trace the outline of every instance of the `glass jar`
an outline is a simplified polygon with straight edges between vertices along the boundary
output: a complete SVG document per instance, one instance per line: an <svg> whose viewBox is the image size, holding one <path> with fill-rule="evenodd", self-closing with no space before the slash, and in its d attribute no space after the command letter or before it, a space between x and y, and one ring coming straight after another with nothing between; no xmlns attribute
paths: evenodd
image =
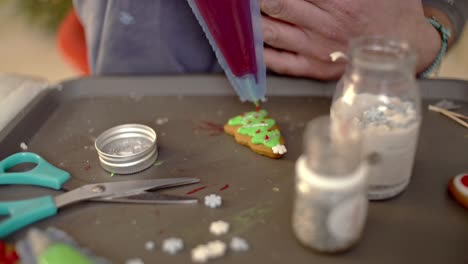
<svg viewBox="0 0 468 264"><path fill-rule="evenodd" d="M362 37L351 41L348 66L336 89L331 110L331 116L333 120L343 122L352 122L362 131L364 151L369 158L372 164L369 169L369 184L368 197L372 200L379 200L394 197L403 191L409 184L412 171L421 120L421 113L420 106L421 102L420 93L415 77L416 55L406 42L380 37Z"/></svg>
<svg viewBox="0 0 468 264"><path fill-rule="evenodd" d="M330 253L346 250L356 243L361 236L367 214L368 201L367 197L366 164L361 155L362 143L359 133L351 127L340 124L336 126L330 123L329 117L321 117L310 122L304 135L304 153L298 160L296 164L295 196L292 220L293 229L297 238L303 244L318 251Z"/></svg>

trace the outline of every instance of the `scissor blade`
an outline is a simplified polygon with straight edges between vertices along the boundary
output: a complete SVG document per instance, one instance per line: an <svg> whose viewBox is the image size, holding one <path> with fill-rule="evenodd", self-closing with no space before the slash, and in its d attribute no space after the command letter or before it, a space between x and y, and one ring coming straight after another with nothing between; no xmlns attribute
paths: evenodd
<svg viewBox="0 0 468 264"><path fill-rule="evenodd" d="M85 200L107 197L114 196L127 196L141 193L147 190L152 190L172 187L196 183L197 183L201 180L194 178L174 178L170 179L158 179L142 180L126 181L91 184L86 185L55 197L55 203L58 208L73 203Z"/></svg>
<svg viewBox="0 0 468 264"><path fill-rule="evenodd" d="M198 199L191 197L181 196L166 194L162 194L155 192L146 192L146 191L139 194L132 195L121 197L122 196L114 197L114 196L97 199L93 199L93 201L103 202L122 203L127 203L150 204L193 204L198 203Z"/></svg>
<svg viewBox="0 0 468 264"><path fill-rule="evenodd" d="M194 178L173 178L171 179L160 179L140 180L130 181L114 182L106 183L107 188L112 188L116 190L113 194L108 196L127 196L132 195L139 194L145 191L162 189L198 183L201 180Z"/></svg>

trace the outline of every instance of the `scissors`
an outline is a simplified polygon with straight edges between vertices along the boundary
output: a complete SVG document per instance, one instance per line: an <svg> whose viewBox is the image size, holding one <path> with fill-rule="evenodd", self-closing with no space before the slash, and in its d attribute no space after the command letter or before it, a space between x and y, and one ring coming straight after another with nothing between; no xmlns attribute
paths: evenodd
<svg viewBox="0 0 468 264"><path fill-rule="evenodd" d="M4 215L8 217L0 223L0 238L3 238L21 228L40 220L57 214L58 209L71 204L89 200L102 202L135 203L167 203L178 204L197 203L197 199L189 197L166 195L158 194L155 192L147 192L156 190L197 183L201 180L194 178L171 178L169 179L156 179L125 181L90 184L85 185L56 196L47 196L25 200L18 201L0 202L0 215ZM41 186L57 190L61 189L63 184L69 180L71 176L68 172L55 167L37 154L28 152L22 152L8 157L0 162L0 185L13 184ZM29 171L21 172L7 172L8 169L24 163L33 163L37 166Z"/></svg>

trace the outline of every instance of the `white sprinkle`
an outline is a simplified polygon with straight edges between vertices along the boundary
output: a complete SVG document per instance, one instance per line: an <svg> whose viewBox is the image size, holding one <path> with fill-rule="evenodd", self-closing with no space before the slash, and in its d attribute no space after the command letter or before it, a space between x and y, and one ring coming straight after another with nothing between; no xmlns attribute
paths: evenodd
<svg viewBox="0 0 468 264"><path fill-rule="evenodd" d="M126 262L124 263L129 264L144 264L143 260L139 258L134 258L126 260Z"/></svg>
<svg viewBox="0 0 468 264"><path fill-rule="evenodd" d="M192 261L198 263L205 263L208 259L209 258L208 253L208 248L204 245L200 245L192 249L191 254Z"/></svg>
<svg viewBox="0 0 468 264"><path fill-rule="evenodd" d="M163 125L165 124L170 120L166 117L161 117L156 119L156 124L159 125Z"/></svg>
<svg viewBox="0 0 468 264"><path fill-rule="evenodd" d="M215 241L211 241L204 245L199 245L193 249L192 248L191 254L192 258L192 262L203 263L210 259L213 259L221 257L225 255L227 246L224 242L217 240Z"/></svg>
<svg viewBox="0 0 468 264"><path fill-rule="evenodd" d="M147 241L145 244L145 249L149 251L153 251L155 248L155 242L153 241Z"/></svg>
<svg viewBox="0 0 468 264"><path fill-rule="evenodd" d="M222 204L222 200L221 196L215 195L216 194L211 194L207 196L205 196L204 201L204 202L207 207L214 208L220 207Z"/></svg>
<svg viewBox="0 0 468 264"><path fill-rule="evenodd" d="M273 187L272 189L274 192L278 192L281 190L277 187Z"/></svg>
<svg viewBox="0 0 468 264"><path fill-rule="evenodd" d="M226 251L226 245L224 242L217 240L215 241L209 242L206 246L208 250L208 258L212 259L215 258L223 257Z"/></svg>
<svg viewBox="0 0 468 264"><path fill-rule="evenodd" d="M177 253L182 250L183 250L184 246L182 239L173 237L172 237L164 240L162 246L162 250L167 253L173 255Z"/></svg>
<svg viewBox="0 0 468 264"><path fill-rule="evenodd" d="M28 147L26 143L25 142L21 142L20 144L20 148L24 151L28 150Z"/></svg>
<svg viewBox="0 0 468 264"><path fill-rule="evenodd" d="M282 155L287 152L287 150L285 146L280 144L277 145L272 148L273 153Z"/></svg>
<svg viewBox="0 0 468 264"><path fill-rule="evenodd" d="M131 224L136 225L137 223L137 221L136 220L132 220Z"/></svg>
<svg viewBox="0 0 468 264"><path fill-rule="evenodd" d="M218 236L225 234L229 231L229 223L220 220L218 221L212 222L209 229L211 234Z"/></svg>
<svg viewBox="0 0 468 264"><path fill-rule="evenodd" d="M249 246L245 239L244 239L237 237L233 237L230 243L230 249L236 252L240 252L247 251L249 248Z"/></svg>

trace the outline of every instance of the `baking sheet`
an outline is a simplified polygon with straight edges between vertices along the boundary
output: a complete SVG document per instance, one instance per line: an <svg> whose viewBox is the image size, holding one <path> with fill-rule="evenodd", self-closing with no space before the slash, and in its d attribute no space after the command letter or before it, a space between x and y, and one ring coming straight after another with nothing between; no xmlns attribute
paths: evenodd
<svg viewBox="0 0 468 264"><path fill-rule="evenodd" d="M187 263L190 259L190 249L199 244L217 239L208 233L209 224L216 220L225 220L231 224L231 231L218 239L229 242L232 236L241 236L251 244L251 250L245 253L231 253L216 262L225 263L444 263L468 263L468 213L448 195L446 186L451 177L468 169L468 132L453 121L424 109L424 117L412 181L403 194L389 201L371 203L367 225L361 242L349 252L333 256L318 254L301 246L292 233L290 221L293 197L294 163L301 153L302 133L308 121L319 115L327 114L335 84L284 78L268 78L269 100L264 106L278 122L285 136L288 152L281 160L274 160L258 155L235 143L232 137L219 132L214 125L221 125L229 118L252 108L250 104L240 104L226 80L219 76L167 77L115 77L82 79L65 82L54 89L43 93L8 126L0 134L0 159L20 150L20 143L25 142L31 151L38 153L55 165L69 171L73 177L72 184L77 185L94 182L135 179L175 177L197 177L203 180L201 184L168 190L172 194L186 194L199 187L207 187L190 195L201 199L212 192L223 197L223 208L211 209L202 205L136 205L84 203L64 208L58 215L33 225L37 227L57 226L72 235L80 244L117 263L136 257L142 258L146 263ZM141 123L151 126L158 133L159 161L165 162L136 175L112 177L99 166L96 152L93 146L95 137L108 128L122 123ZM453 100L462 105L462 111L468 111L468 84L461 81L438 80L421 82L426 104L443 98ZM0 188L0 200L21 199L59 192L37 187L22 186L5 187ZM176 235L184 240L186 250L175 256L169 256L160 250L162 239ZM155 241L158 249L154 251L144 250L145 241ZM14 241L26 234L24 229L9 237L8 241ZM161 119L168 119L167 123L161 125Z"/></svg>

